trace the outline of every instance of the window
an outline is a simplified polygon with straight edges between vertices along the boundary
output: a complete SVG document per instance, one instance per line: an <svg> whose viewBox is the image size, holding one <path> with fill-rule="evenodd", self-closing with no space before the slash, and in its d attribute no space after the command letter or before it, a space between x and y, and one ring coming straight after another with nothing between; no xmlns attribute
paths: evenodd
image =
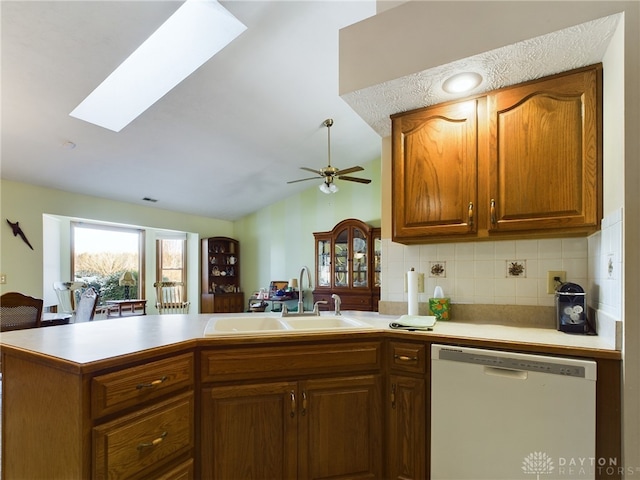
<svg viewBox="0 0 640 480"><path fill-rule="evenodd" d="M129 288L131 298L144 298L141 294L144 290L144 275L142 267L144 256L144 231L139 229L125 228L96 224L71 222L71 271L74 280L82 282L97 289L100 295L100 301L122 299L126 297L125 291ZM130 272L135 280L135 285L121 285L120 279L126 272Z"/></svg>
<svg viewBox="0 0 640 480"><path fill-rule="evenodd" d="M184 282L183 292L186 292L186 238L181 237L179 238L158 238L156 242L157 259L156 263L157 267L156 281L167 281Z"/></svg>

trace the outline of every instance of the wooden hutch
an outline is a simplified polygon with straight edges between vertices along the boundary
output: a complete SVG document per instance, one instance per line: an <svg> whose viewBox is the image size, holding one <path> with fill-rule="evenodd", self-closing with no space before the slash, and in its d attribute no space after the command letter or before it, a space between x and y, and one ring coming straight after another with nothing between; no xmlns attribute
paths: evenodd
<svg viewBox="0 0 640 480"><path fill-rule="evenodd" d="M349 310L377 311L380 297L380 287L381 229L373 227L357 219L347 219L338 223L331 231L314 233L315 243L315 287L313 291L314 303L318 301L328 301L326 305L319 305L322 310L334 309L332 294L338 294L342 300L341 309Z"/></svg>
<svg viewBox="0 0 640 480"><path fill-rule="evenodd" d="M212 237L202 239L201 266L201 313L231 313L244 311L244 296L241 290L240 281L240 250L238 241L227 237Z"/></svg>

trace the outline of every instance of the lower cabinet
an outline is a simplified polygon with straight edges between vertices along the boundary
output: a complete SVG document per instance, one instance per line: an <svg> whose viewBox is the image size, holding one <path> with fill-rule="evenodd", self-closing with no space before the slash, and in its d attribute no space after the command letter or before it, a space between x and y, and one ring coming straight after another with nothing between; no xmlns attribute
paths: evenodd
<svg viewBox="0 0 640 480"><path fill-rule="evenodd" d="M201 354L201 404L200 439L201 478L209 480L274 479L384 479L381 341L317 342L204 350Z"/></svg>
<svg viewBox="0 0 640 480"><path fill-rule="evenodd" d="M243 312L245 307L244 302L244 294L240 292L236 293L203 293L201 296L201 313L238 313Z"/></svg>
<svg viewBox="0 0 640 480"><path fill-rule="evenodd" d="M381 478L382 466L382 435L380 407L381 380L379 375L363 376L215 387L204 389L202 405L202 477L213 480L263 478L286 479L370 478Z"/></svg>
<svg viewBox="0 0 640 480"><path fill-rule="evenodd" d="M427 431L427 393L426 370L427 358L424 344L403 342L390 342L388 360L389 373L387 383L387 397L385 407L387 423L387 478L401 480L419 480L428 478Z"/></svg>

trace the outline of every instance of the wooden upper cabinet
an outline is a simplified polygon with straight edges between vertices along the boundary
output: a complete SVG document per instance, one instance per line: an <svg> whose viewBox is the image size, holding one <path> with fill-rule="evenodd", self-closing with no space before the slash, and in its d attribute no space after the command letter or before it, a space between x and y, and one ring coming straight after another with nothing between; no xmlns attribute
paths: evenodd
<svg viewBox="0 0 640 480"><path fill-rule="evenodd" d="M477 201L477 166L478 162L477 99L432 107L392 117L393 131L393 238L398 241L414 238L448 235L463 236L475 236L477 228L475 209Z"/></svg>
<svg viewBox="0 0 640 480"><path fill-rule="evenodd" d="M425 108L392 116L393 240L402 243L423 243L451 240L544 237L593 233L598 229L602 214L602 92L602 66L595 65L488 93L484 96Z"/></svg>
<svg viewBox="0 0 640 480"><path fill-rule="evenodd" d="M598 229L601 216L602 195L601 120L600 114L602 69L600 65L501 90L488 95L488 112L490 123L490 222L488 227L490 234L504 232L530 230L558 230L567 232L590 233Z"/></svg>

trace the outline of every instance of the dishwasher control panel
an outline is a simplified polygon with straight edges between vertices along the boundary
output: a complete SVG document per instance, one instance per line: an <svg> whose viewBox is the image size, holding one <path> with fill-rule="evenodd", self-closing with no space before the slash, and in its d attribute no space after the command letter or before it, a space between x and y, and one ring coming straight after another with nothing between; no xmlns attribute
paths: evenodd
<svg viewBox="0 0 640 480"><path fill-rule="evenodd" d="M590 378L595 379L595 373L593 362L578 359L544 356L540 356L507 352L455 347L456 346L432 345L432 359L480 365L506 369L526 371L582 378Z"/></svg>

